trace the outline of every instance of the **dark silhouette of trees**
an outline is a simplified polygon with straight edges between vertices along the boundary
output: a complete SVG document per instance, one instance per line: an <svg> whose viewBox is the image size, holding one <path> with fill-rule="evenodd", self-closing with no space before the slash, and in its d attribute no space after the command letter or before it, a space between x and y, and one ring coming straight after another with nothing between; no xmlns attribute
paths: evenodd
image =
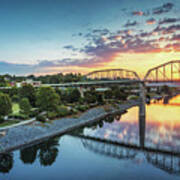
<svg viewBox="0 0 180 180"><path fill-rule="evenodd" d="M5 173L9 173L13 166L13 161L14 163L13 158L13 154L7 153L9 154L0 154L0 172Z"/></svg>
<svg viewBox="0 0 180 180"><path fill-rule="evenodd" d="M20 151L20 157L21 161L25 164L33 164L36 159L37 155L37 153L38 149L36 145L28 148L25 148L21 150Z"/></svg>
<svg viewBox="0 0 180 180"><path fill-rule="evenodd" d="M40 145L40 151L39 156L40 164L44 166L48 166L52 165L55 161L58 155L58 150L59 142L58 144L59 139L51 139L47 141Z"/></svg>

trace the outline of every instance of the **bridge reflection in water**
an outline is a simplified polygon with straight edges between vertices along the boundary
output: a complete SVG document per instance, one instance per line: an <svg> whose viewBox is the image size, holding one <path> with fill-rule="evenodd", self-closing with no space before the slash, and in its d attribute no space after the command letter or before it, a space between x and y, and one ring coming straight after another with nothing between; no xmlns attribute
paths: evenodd
<svg viewBox="0 0 180 180"><path fill-rule="evenodd" d="M74 137L80 138L84 147L89 150L93 152L98 154L115 158L119 160L134 160L138 159L138 154L139 154L143 155L147 162L160 169L167 172L168 173L173 174L180 175L180 151L176 151L172 150L164 149L160 147L150 147L146 146L145 142L145 138L146 122L145 115L141 115L141 110L142 106L140 106L139 109L139 123L138 121L139 129L139 145L130 143L126 143L112 140L104 138L94 137L90 135L78 134L73 134Z"/></svg>

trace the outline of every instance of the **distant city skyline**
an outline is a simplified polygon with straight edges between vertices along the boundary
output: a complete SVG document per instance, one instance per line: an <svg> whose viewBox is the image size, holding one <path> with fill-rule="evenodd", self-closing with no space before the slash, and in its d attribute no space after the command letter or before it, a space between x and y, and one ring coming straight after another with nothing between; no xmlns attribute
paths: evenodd
<svg viewBox="0 0 180 180"><path fill-rule="evenodd" d="M11 73L9 74L21 75L36 74L34 75L74 72L86 73L97 69L122 68L135 70L142 78L148 69L171 60L180 60L180 5L179 0L156 0L152 1L146 0L141 1L137 0L77 0L32 0L28 1L20 0L0 0L0 20L1 24L0 33L0 74Z"/></svg>

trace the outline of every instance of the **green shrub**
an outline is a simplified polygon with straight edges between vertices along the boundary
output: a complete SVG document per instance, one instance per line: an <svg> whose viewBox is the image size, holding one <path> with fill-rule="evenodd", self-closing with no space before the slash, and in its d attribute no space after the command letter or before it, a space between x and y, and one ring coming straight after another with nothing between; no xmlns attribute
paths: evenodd
<svg viewBox="0 0 180 180"><path fill-rule="evenodd" d="M81 97L79 99L79 103L82 104L84 104L85 100L85 98Z"/></svg>
<svg viewBox="0 0 180 180"><path fill-rule="evenodd" d="M43 115L38 115L36 118L37 121L44 122L46 121L46 117Z"/></svg>
<svg viewBox="0 0 180 180"><path fill-rule="evenodd" d="M82 112L87 110L88 108L88 106L86 105L78 105L77 107L76 105L76 109L77 109Z"/></svg>
<svg viewBox="0 0 180 180"><path fill-rule="evenodd" d="M131 95L129 96L128 96L127 100L136 100L140 97L135 95Z"/></svg>
<svg viewBox="0 0 180 180"><path fill-rule="evenodd" d="M8 118L13 119L27 120L28 119L28 115L24 114L10 114L8 117Z"/></svg>
<svg viewBox="0 0 180 180"><path fill-rule="evenodd" d="M17 95L13 95L11 99L12 99L12 102L17 103L19 100L19 96Z"/></svg>
<svg viewBox="0 0 180 180"><path fill-rule="evenodd" d="M68 115L71 114L67 107L62 105L60 106L58 106L57 111L58 118L59 117L63 117Z"/></svg>
<svg viewBox="0 0 180 180"><path fill-rule="evenodd" d="M75 108L74 107L71 111L72 114L77 114L78 112L79 111Z"/></svg>
<svg viewBox="0 0 180 180"><path fill-rule="evenodd" d="M31 109L29 115L29 117L34 117L38 116L39 112L40 113L38 108L33 108L35 109Z"/></svg>
<svg viewBox="0 0 180 180"><path fill-rule="evenodd" d="M4 118L2 117L0 117L0 123L3 123L4 122Z"/></svg>
<svg viewBox="0 0 180 180"><path fill-rule="evenodd" d="M50 119L55 119L58 115L58 113L56 112L48 112L47 117Z"/></svg>
<svg viewBox="0 0 180 180"><path fill-rule="evenodd" d="M20 104L18 105L20 105L20 109L21 109L23 113L29 115L31 108L32 108L28 98L23 98L20 100Z"/></svg>

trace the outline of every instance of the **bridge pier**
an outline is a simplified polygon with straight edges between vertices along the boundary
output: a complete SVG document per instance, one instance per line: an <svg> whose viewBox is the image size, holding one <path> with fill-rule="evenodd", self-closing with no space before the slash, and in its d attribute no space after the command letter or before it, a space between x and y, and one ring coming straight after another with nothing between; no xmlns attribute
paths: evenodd
<svg viewBox="0 0 180 180"><path fill-rule="evenodd" d="M145 92L145 88L143 83L141 83L139 84L140 92L140 97L139 112L139 143L141 148L145 147L144 146L145 138L145 127L146 121L145 123L146 111L146 99Z"/></svg>
<svg viewBox="0 0 180 180"><path fill-rule="evenodd" d="M82 98L84 98L84 94L83 87L78 87L78 89L80 93Z"/></svg>
<svg viewBox="0 0 180 180"><path fill-rule="evenodd" d="M140 92L139 97L140 95L140 108L139 115L141 116L145 116L146 114L146 107L145 109L146 102L146 98L145 87L143 83L139 83L139 88Z"/></svg>

